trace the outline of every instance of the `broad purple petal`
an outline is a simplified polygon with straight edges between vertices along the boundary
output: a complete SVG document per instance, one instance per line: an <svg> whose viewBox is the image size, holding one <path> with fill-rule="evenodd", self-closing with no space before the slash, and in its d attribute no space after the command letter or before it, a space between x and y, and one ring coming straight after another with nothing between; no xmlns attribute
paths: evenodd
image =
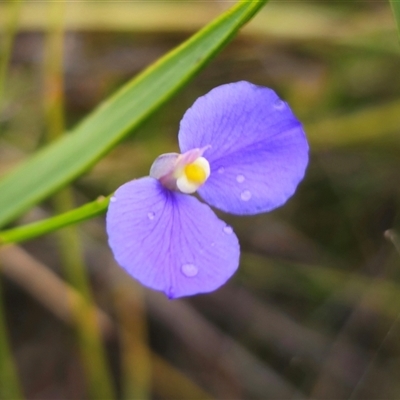
<svg viewBox="0 0 400 400"><path fill-rule="evenodd" d="M209 204L227 212L238 214L254 214L271 210L283 204L293 193L304 175L308 160L308 144L301 125L286 103L281 100L273 90L243 81L217 87L204 96L200 97L185 114L181 122L179 134L179 142L182 153L194 148L200 148L210 145L203 155L210 163L211 173L207 181L198 192Z"/></svg>
<svg viewBox="0 0 400 400"><path fill-rule="evenodd" d="M125 183L115 192L114 197L110 203L107 215L107 230L110 246L118 263L132 276L148 287L165 292L168 297L173 298L213 291L226 282L237 269L239 261L239 246L237 238L230 227L216 217L213 211L194 197L167 190L155 178L147 177Z"/></svg>

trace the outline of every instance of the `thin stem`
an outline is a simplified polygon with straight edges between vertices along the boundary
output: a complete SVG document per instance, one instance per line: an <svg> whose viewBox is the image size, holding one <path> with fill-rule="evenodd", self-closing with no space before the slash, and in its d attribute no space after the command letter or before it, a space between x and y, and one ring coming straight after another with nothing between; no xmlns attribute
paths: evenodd
<svg viewBox="0 0 400 400"><path fill-rule="evenodd" d="M74 209L47 219L28 224L23 226L14 228L0 232L0 244L16 243L26 241L58 230L67 226L79 223L102 214L106 211L108 206L111 195L107 197L100 197L96 200Z"/></svg>
<svg viewBox="0 0 400 400"><path fill-rule="evenodd" d="M2 282L0 282L0 399L13 399L18 400L23 398L18 380L15 366L11 350L10 351L9 340L7 333L7 328L5 319L5 315L2 298L2 289L1 291Z"/></svg>
<svg viewBox="0 0 400 400"><path fill-rule="evenodd" d="M4 40L1 53L2 56L0 60L0 112L2 112L5 83L12 51L14 41L18 26L18 22L21 8L22 0L12 0L8 2L7 23L5 27L4 36Z"/></svg>
<svg viewBox="0 0 400 400"><path fill-rule="evenodd" d="M5 311L3 306L2 283L0 280L0 399L21 399L23 398L18 379L11 349L10 348L5 316ZM3 37L3 43L0 62L0 116L3 106L4 88L10 59L16 32L17 32L21 1L20 0L8 1L7 17Z"/></svg>
<svg viewBox="0 0 400 400"><path fill-rule="evenodd" d="M147 341L148 335L143 288L136 284L134 290L128 285L120 284L117 288L114 298L119 326L124 328L119 329L121 344L122 369L121 373L122 383L122 398L126 400L134 399L147 400L150 396L151 380L152 372L151 353L149 349Z"/></svg>
<svg viewBox="0 0 400 400"><path fill-rule="evenodd" d="M115 398L110 376L97 319L89 283L86 275L84 258L78 230L71 226L58 232L61 257L65 270L66 280L81 293L83 299L81 303L71 302L72 314L76 324L76 331L83 363L87 378L88 392L91 399L111 399ZM65 1L50 3L49 30L46 39L45 84L44 103L45 101L47 132L47 141L50 142L61 137L65 129L64 114L63 50L64 34L64 21ZM72 187L64 187L52 197L55 210L60 213L69 211L74 205Z"/></svg>

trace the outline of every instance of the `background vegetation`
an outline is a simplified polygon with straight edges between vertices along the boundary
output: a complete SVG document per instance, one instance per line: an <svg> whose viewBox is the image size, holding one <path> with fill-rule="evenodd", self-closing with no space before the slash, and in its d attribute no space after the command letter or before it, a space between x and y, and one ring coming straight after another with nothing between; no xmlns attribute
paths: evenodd
<svg viewBox="0 0 400 400"><path fill-rule="evenodd" d="M59 399L291 399L398 399L400 395L400 240L399 233L400 175L400 44L390 3L362 1L269 2L225 48L237 29L263 6L254 2L243 2L211 26L140 79L128 84L120 95L113 94L147 67L235 4L228 2L165 1L161 2L51 2L11 1L0 3L1 52L0 71L0 179L0 216L3 225L2 242L26 242L0 248L2 311L0 315L0 398ZM212 293L169 302L163 295L139 286L116 265L106 242L103 216L44 235L40 234L105 211L109 194L125 181L148 174L151 163L159 154L177 150L177 134L180 118L195 99L217 85L242 79L273 88L289 103L305 127L311 145L311 159L307 174L294 197L283 207L271 213L242 218L222 215L236 230L243 250L239 272L222 288ZM10 229L60 214L64 216L49 225L35 225L27 231ZM66 216L64 212L89 203L87 207ZM393 10L399 16L398 2L392 2Z"/></svg>

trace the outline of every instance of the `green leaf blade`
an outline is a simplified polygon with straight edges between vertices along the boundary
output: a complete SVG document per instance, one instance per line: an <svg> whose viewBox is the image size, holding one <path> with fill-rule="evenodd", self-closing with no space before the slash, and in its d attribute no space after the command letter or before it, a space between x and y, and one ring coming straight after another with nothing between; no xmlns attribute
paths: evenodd
<svg viewBox="0 0 400 400"><path fill-rule="evenodd" d="M400 1L398 0L390 0L390 2L393 14L396 22L399 38L400 41Z"/></svg>
<svg viewBox="0 0 400 400"><path fill-rule="evenodd" d="M268 0L260 1L241 1L188 40L162 58L126 85L98 108L69 134L39 152L5 177L0 183L0 226L6 224L31 207L83 173L124 138L153 112L174 95L179 89L202 69L255 13L261 9Z"/></svg>

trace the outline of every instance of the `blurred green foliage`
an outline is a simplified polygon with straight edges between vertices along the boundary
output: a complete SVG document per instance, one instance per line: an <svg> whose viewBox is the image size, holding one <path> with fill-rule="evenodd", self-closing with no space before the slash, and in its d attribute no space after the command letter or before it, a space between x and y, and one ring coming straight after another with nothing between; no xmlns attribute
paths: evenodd
<svg viewBox="0 0 400 400"><path fill-rule="evenodd" d="M234 227L240 239L243 254L239 273L216 293L173 302L139 287L115 266L107 246L101 219L97 218L80 225L81 240L96 302L113 319L114 335L105 339L118 396L127 393L127 381L143 382L151 398L277 398L398 399L400 391L398 376L400 361L399 281L400 127L400 48L393 16L387 2L271 2L208 67L137 129L134 137L127 138L72 185L75 202L82 205L116 189L123 182L147 174L151 163L161 153L175 150L179 119L196 98L219 84L243 79L274 88L292 107L304 124L311 146L311 158L305 181L285 206L269 214L243 218L223 216ZM226 3L168 2L139 3L93 2L70 3L65 19L66 32L64 66L66 126L71 128L124 83L220 13ZM28 398L85 398L85 383L75 345L63 323L56 321L23 291L6 280L5 307L20 378ZM38 99L43 98L41 52L46 21L43 13L22 10L18 35L10 62L0 123L0 173L4 174L43 145L44 110ZM52 234L25 244L25 251L58 273L60 260ZM54 215L54 208L47 200L18 221L16 226ZM106 209L106 201L101 199L85 209L91 217ZM36 372L33 364L39 361L49 368ZM76 222L83 220L79 210L74 215ZM0 8L0 26L5 17ZM47 7L30 3L26 7ZM51 371L55 365L61 373Z"/></svg>

